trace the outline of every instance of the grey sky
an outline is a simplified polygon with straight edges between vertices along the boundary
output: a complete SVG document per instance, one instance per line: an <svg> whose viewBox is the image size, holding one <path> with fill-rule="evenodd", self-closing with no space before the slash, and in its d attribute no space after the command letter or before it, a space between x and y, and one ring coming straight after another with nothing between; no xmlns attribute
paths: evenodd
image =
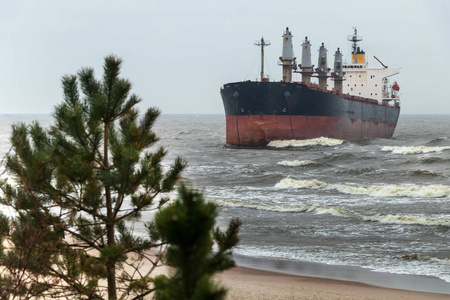
<svg viewBox="0 0 450 300"><path fill-rule="evenodd" d="M143 98L141 109L156 105L164 113L224 113L219 91L223 83L252 79L259 75L260 51L253 43L263 36L273 44L266 49L266 71L273 80L281 80L281 68L277 64L281 51L283 30L288 26L294 35L294 51L299 61L301 53L301 42L305 35L311 40L313 61L317 61L317 50L323 41L327 47L330 62L337 47L341 48L345 58L349 61L350 45L347 38L355 25L364 39L361 44L371 67L378 67L373 54L390 67L401 67L401 74L394 77L401 86L402 113L450 113L449 77L450 61L448 52L450 48L450 2L446 1L263 1L204 1L200 0L182 1L122 1L100 0L55 1L0 0L0 113L50 113L55 105L62 100L61 77L66 74L75 74L82 66L94 67L98 78L102 75L103 57L112 53L124 59L122 76L134 82L133 91ZM301 80L297 74L293 80Z"/></svg>

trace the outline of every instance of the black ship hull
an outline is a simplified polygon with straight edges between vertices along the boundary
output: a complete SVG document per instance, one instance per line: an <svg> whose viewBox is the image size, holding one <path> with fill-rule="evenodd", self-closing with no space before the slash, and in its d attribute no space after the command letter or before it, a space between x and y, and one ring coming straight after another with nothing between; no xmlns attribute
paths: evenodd
<svg viewBox="0 0 450 300"><path fill-rule="evenodd" d="M314 86L298 83L276 82L254 82L249 81L225 84L221 91L226 117L226 142L233 145L244 146L264 146L273 140L303 139L321 137L326 137L350 140L355 140L367 137L372 138L391 138L394 132L400 112L400 107L390 105L386 103L380 104L375 100L325 91Z"/></svg>

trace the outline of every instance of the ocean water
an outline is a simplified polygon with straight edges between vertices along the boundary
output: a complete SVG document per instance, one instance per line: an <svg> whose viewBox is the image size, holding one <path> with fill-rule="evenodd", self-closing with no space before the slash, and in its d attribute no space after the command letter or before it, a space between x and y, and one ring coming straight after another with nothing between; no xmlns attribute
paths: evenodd
<svg viewBox="0 0 450 300"><path fill-rule="evenodd" d="M390 273L433 276L450 283L450 116L401 115L393 139L370 139L354 142L324 138L298 141L280 141L270 143L268 147L240 149L225 145L225 117L221 115L161 115L155 126L155 131L160 138L160 143L168 150L167 165L179 154L188 161L188 167L184 173L185 180L203 190L206 198L218 204L221 209L217 224L224 227L232 216L242 219L241 241L234 253L245 256L360 267ZM10 126L13 122L38 120L46 126L53 121L49 116L12 116L3 115L0 122L1 158L8 151Z"/></svg>

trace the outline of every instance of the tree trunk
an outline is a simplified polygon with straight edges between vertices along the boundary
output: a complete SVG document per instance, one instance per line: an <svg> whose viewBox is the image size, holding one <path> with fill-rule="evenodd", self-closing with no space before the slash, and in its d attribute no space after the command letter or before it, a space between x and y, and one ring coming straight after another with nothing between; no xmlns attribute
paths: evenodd
<svg viewBox="0 0 450 300"><path fill-rule="evenodd" d="M105 183L105 192L107 215L106 229L107 233L107 245L110 246L115 244L115 232L113 211L111 195L111 191L109 185ZM108 296L108 300L117 300L115 266L115 261L110 258L109 257L106 264L107 270ZM109 167L108 151L109 133L109 123L105 123L104 134L104 167L107 171Z"/></svg>

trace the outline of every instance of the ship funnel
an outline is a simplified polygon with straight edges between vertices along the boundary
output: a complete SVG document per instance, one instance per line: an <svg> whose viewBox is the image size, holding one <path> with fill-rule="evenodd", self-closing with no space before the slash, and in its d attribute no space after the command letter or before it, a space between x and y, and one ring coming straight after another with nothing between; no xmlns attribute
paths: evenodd
<svg viewBox="0 0 450 300"><path fill-rule="evenodd" d="M323 42L319 50L318 67L317 69L316 67L317 76L319 79L319 87L326 90L327 88L327 77L329 77L328 73L330 69L328 68L327 63L327 50L324 45L324 43Z"/></svg>
<svg viewBox="0 0 450 300"><path fill-rule="evenodd" d="M296 69L296 64L294 54L292 41L292 37L293 37L288 27L287 27L282 37L283 37L283 44L282 55L280 58L281 64L283 68L283 77L282 81L287 82L292 82L292 73L293 69Z"/></svg>
<svg viewBox="0 0 450 300"><path fill-rule="evenodd" d="M301 63L299 66L301 69L302 78L302 82L309 83L311 82L311 75L313 72L313 66L311 63L311 46L310 42L306 36L305 39L303 43L302 44L302 58Z"/></svg>
<svg viewBox="0 0 450 300"><path fill-rule="evenodd" d="M334 89L336 93L342 93L342 86L344 71L343 73L342 56L342 52L341 54L339 47L335 53L334 68L334 72L332 73L332 77L334 81Z"/></svg>

